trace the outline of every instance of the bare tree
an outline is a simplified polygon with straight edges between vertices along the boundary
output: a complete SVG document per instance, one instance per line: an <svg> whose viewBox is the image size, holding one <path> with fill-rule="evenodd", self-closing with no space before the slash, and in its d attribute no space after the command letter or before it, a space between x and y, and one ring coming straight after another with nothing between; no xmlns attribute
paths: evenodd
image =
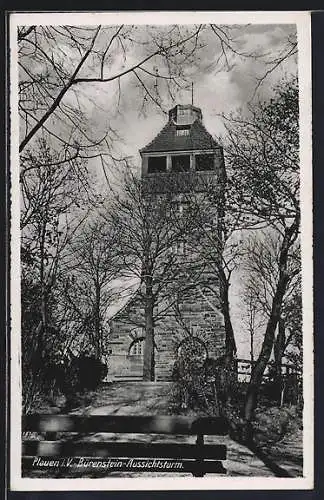
<svg viewBox="0 0 324 500"><path fill-rule="evenodd" d="M63 251L68 241L84 214L75 212L75 217L69 217L69 213L79 205L82 195L82 188L79 184L79 175L75 177L70 171L71 165L66 164L64 169L57 162L55 157L45 141L40 140L38 154L29 157L29 161L24 164L24 168L21 174L22 192L22 202L23 208L21 212L22 242L22 248L23 260L30 265L38 276L41 292L42 327L46 329L46 307L47 298L55 281L60 259ZM79 165L79 171L85 166Z"/></svg>
<svg viewBox="0 0 324 500"><path fill-rule="evenodd" d="M78 176L69 169L74 167L67 163L63 166L56 162L57 158L45 140L40 140L37 145L39 149L27 157L21 174L22 196L21 227L22 225L21 244L22 284L22 333L24 374L27 378L28 373L34 373L36 378L40 375L42 360L53 346L53 351L65 340L58 333L58 327L59 319L54 312L57 304L56 296L57 280L63 266L66 247L87 212L78 208L84 192L83 188L79 184L80 172L86 172L86 167L80 163ZM31 383L31 389L35 382L35 378Z"/></svg>
<svg viewBox="0 0 324 500"><path fill-rule="evenodd" d="M263 322L260 318L260 307L257 302L255 293L254 288L254 284L253 280L249 281L245 285L243 291L243 301L246 310L244 316L244 322L247 328L249 336L250 356L252 367L255 360L255 350L256 336L259 329L263 326Z"/></svg>
<svg viewBox="0 0 324 500"><path fill-rule="evenodd" d="M145 330L144 362L143 377L147 380L154 380L154 326L163 318L178 299L178 295L191 288L195 287L203 271L202 266L194 257L195 253L192 249L191 235L197 223L196 213L193 205L183 212L179 210L179 193L169 188L173 182L170 177L170 185L163 180L155 180L154 189L148 189L144 182L131 175L125 181L125 193L118 196L112 206L110 214L110 221L119 231L121 238L121 248L123 275L128 278L137 279L140 284L137 294L144 306L144 315L141 321L137 317L135 321L140 321ZM131 317L126 320L131 321Z"/></svg>
<svg viewBox="0 0 324 500"><path fill-rule="evenodd" d="M109 154L111 143L116 134L110 126L103 138L92 137L85 116L87 102L94 106L98 106L83 90L97 84L110 85L113 93L117 91L116 108L121 100L121 81L128 76L133 78L141 88L145 100L149 99L161 107L159 83L166 86L169 92L185 83L182 62L190 63L199 47L199 36L202 26L184 27L174 26L145 28L121 25L117 26L40 26L21 27L18 32L20 80L19 85L20 96L19 105L22 138L19 149L22 153L35 135L42 131L52 136L60 144L66 155L71 159L81 152L90 158L98 146L103 145L105 149L105 154Z"/></svg>
<svg viewBox="0 0 324 500"><path fill-rule="evenodd" d="M280 235L273 231L267 230L250 236L245 246L246 251L244 268L245 270L245 276L244 278L248 301L248 308L251 320L253 310L254 312L254 322L256 316L259 320L259 328L267 323L270 317L272 304L276 291L279 274L279 260L281 241ZM274 380L278 388L278 399L280 402L280 388L282 385L282 360L289 343L287 343L284 310L292 295L298 287L300 279L300 250L297 242L291 247L288 259L287 266L288 281L282 303L281 313L278 322L273 346L274 364Z"/></svg>
<svg viewBox="0 0 324 500"><path fill-rule="evenodd" d="M107 315L108 308L118 298L119 290L114 284L114 280L118 277L120 264L119 259L120 248L117 228L110 228L103 219L98 218L86 223L86 227L81 227L78 233L69 246L70 261L65 270L61 285L63 302L66 303L71 314L70 319L73 325L73 331L70 340L70 345L76 338L80 346L84 345L82 338L86 337L86 344L92 348L96 357L100 359L105 352L105 346L108 334Z"/></svg>
<svg viewBox="0 0 324 500"><path fill-rule="evenodd" d="M281 314L283 302L291 276L290 271L291 254L298 240L300 221L299 194L298 107L298 87L296 78L284 82L276 88L272 100L251 108L248 117L237 116L229 118L227 122L228 157L231 168L231 180L235 194L233 200L245 213L245 221L255 228L270 227L278 234L279 241L277 258L278 266L278 274L275 281L269 316L260 353L253 370L246 397L245 416L247 423L251 422L258 392L264 371L271 354L276 330Z"/></svg>
<svg viewBox="0 0 324 500"><path fill-rule="evenodd" d="M224 163L220 163L217 174L210 177L205 176L199 180L202 189L199 197L193 197L189 191L187 197L195 211L196 225L193 235L198 251L201 265L208 270L208 281L200 280L203 286L210 294L215 296L215 303L220 304L221 312L224 318L225 332L225 359L228 367L232 366L237 352L234 330L231 318L229 293L232 275L239 263L241 252L238 237L242 227L242 222L239 211L232 212L231 202Z"/></svg>
<svg viewBox="0 0 324 500"><path fill-rule="evenodd" d="M214 285L208 289L215 292L219 295L221 311L224 318L225 330L226 335L225 342L226 365L231 366L236 356L237 351L233 325L231 320L229 291L233 272L237 267L239 262L240 252L238 244L232 239L233 235L227 237L222 229L224 221L216 217L200 227L201 227L199 242L201 246L200 249L203 262L208 262L210 276L213 276ZM204 211L203 220L206 216L206 210L202 207ZM212 205L215 210L215 204Z"/></svg>

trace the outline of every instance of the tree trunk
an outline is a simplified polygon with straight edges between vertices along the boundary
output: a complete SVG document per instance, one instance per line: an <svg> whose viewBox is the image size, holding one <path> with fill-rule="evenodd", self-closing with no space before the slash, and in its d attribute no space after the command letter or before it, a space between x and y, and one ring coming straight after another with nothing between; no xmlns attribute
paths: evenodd
<svg viewBox="0 0 324 500"><path fill-rule="evenodd" d="M280 318L282 304L289 280L289 276L287 271L288 257L288 252L298 235L299 221L299 216L297 216L294 222L290 227L286 229L285 234L283 239L279 256L279 276L274 297L273 297L271 310L260 354L253 368L249 385L247 391L245 402L244 415L247 426L250 426L251 422L257 402L257 397L262 381L263 375L271 354L274 342L276 328Z"/></svg>
<svg viewBox="0 0 324 500"><path fill-rule="evenodd" d="M254 331L253 326L250 330L250 359L253 367L254 359Z"/></svg>
<svg viewBox="0 0 324 500"><path fill-rule="evenodd" d="M283 382L282 371L282 360L284 353L286 336L285 333L285 323L283 319L284 318L280 318L278 324L278 331L277 336L274 343L274 382L276 390L276 397L278 405L281 405L281 398Z"/></svg>
<svg viewBox="0 0 324 500"><path fill-rule="evenodd" d="M46 231L47 225L45 220L41 228L40 241L40 277L41 299L40 307L42 326L39 332L37 340L37 354L40 360L43 355L43 341L46 334L47 326L47 293L45 279L45 241Z"/></svg>
<svg viewBox="0 0 324 500"><path fill-rule="evenodd" d="M219 253L217 266L220 283L220 298L221 310L224 318L225 334L225 363L227 367L233 366L234 358L237 351L233 326L231 321L229 301L229 281L226 276L224 269L223 256L225 236L224 217L225 217L226 189L227 179L225 165L223 160L219 168L218 178L219 188L219 194L217 210L217 232L219 244Z"/></svg>
<svg viewBox="0 0 324 500"><path fill-rule="evenodd" d="M100 328L101 324L100 317L100 286L97 282L96 285L96 293L94 317L94 326L95 330L94 335L95 346L94 344L95 351L95 355L97 359L101 359L101 333Z"/></svg>
<svg viewBox="0 0 324 500"><path fill-rule="evenodd" d="M232 365L237 351L235 339L233 326L231 321L229 301L229 284L226 278L225 273L222 266L219 271L220 277L220 288L221 308L224 319L225 333L225 364L228 366Z"/></svg>
<svg viewBox="0 0 324 500"><path fill-rule="evenodd" d="M257 395L262 382L263 375L271 354L273 346L275 334L280 315L283 297L286 290L287 282L287 276L283 275L278 283L276 292L273 300L272 307L263 342L260 354L256 362L252 371L251 377L246 396L244 416L247 422L251 421L255 407L256 407Z"/></svg>
<svg viewBox="0 0 324 500"><path fill-rule="evenodd" d="M145 306L145 339L144 348L143 371L143 380L148 381L155 381L154 351L154 333L153 310L152 283L151 277L146 277Z"/></svg>
<svg viewBox="0 0 324 500"><path fill-rule="evenodd" d="M251 297L249 301L249 315L250 313L249 319L249 323L250 343L250 354L251 366L253 366L254 360L254 339L255 321L256 311L253 297Z"/></svg>

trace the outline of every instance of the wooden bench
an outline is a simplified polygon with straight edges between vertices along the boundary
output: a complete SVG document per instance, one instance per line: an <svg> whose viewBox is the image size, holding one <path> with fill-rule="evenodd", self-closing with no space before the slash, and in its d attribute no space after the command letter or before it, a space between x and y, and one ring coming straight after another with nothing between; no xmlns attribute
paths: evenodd
<svg viewBox="0 0 324 500"><path fill-rule="evenodd" d="M32 469L49 461L53 462L58 457L61 468L72 457L79 460L85 457L93 462L103 461L104 465L115 464L109 470L114 472L119 470L136 472L136 465L144 464L140 470L147 472L182 472L191 473L197 477L202 477L206 473L227 473L221 461L226 459L226 446L217 444L204 444L204 436L209 435L224 436L228 431L228 425L226 420L220 417L207 417L195 418L180 416L124 416L102 415L88 416L66 415L45 415L32 414L23 417L22 428L24 433L29 432L41 434L37 439L23 438L23 445L22 456L24 470ZM158 442L143 442L131 440L121 442L108 439L104 441L82 441L86 435L89 439L90 433L145 434L164 434L176 436L196 435L196 443ZM42 457L41 461L37 461L37 457Z"/></svg>

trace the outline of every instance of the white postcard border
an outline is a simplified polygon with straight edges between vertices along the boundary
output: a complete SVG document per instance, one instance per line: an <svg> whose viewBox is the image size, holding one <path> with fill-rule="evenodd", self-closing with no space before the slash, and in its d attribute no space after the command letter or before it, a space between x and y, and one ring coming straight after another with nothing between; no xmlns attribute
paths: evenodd
<svg viewBox="0 0 324 500"><path fill-rule="evenodd" d="M178 12L129 12L90 12L14 13L10 14L10 72L11 150L10 155L11 171L11 279L10 283L11 317L11 350L10 357L11 375L10 386L11 392L10 425L10 489L18 491L97 490L219 490L255 489L270 490L313 489L314 400L313 391L313 297L312 278L313 274L312 257L312 165L311 102L311 37L309 12ZM171 477L141 478L69 479L34 479L21 477L21 409L22 405L20 364L20 241L19 220L20 216L19 197L19 161L18 157L19 143L18 92L17 42L16 35L18 25L41 24L45 25L74 24L170 24L170 18L173 24L192 24L213 22L219 24L296 24L298 35L298 57L300 106L301 212L302 265L304 358L304 400L305 404L303 440L304 450L304 477L287 479L260 477L241 478L237 477L201 478L179 478Z"/></svg>

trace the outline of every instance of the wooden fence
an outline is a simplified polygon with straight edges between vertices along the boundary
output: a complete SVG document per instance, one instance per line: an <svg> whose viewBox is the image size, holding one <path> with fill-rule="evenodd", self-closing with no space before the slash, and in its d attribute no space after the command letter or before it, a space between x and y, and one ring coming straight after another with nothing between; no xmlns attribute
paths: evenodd
<svg viewBox="0 0 324 500"><path fill-rule="evenodd" d="M297 404L302 398L302 371L294 365L286 363L282 363L280 367L280 381L274 379L274 366L273 362L269 362L263 376L261 391L270 399L280 400L281 404L288 402L288 403ZM237 368L238 382L247 383L250 381L251 374L255 363L250 360L238 358L237 361Z"/></svg>

